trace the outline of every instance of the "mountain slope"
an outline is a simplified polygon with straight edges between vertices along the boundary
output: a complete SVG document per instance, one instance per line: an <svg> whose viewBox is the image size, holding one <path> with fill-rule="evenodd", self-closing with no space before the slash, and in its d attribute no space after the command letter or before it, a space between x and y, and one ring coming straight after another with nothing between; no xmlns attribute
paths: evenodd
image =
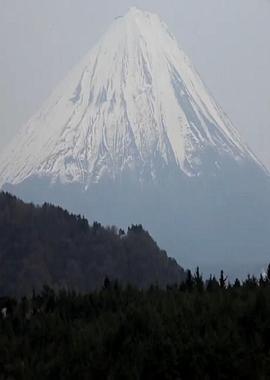
<svg viewBox="0 0 270 380"><path fill-rule="evenodd" d="M52 182L72 183L77 182L87 187L92 183L107 177L115 178L125 171L135 172L137 177L141 179L158 176L159 167L175 167L188 175L198 175L207 170L203 161L203 153L209 148L214 155L213 166L210 171L215 173L222 164L223 156L229 155L237 161L254 158L248 148L241 143L240 137L224 114L209 94L188 58L180 48L164 23L155 15L132 8L125 17L118 18L100 41L57 89L40 110L27 124L0 160L0 184L7 183L17 184L32 176L48 176Z"/></svg>
<svg viewBox="0 0 270 380"><path fill-rule="evenodd" d="M89 220L124 226L141 223L148 229L158 242L187 267L198 265L206 272L218 271L221 267L234 275L258 272L269 262L270 232L270 182L268 173L245 144L226 116L210 95L191 63L163 22L155 15L132 8L124 17L117 18L104 36L83 60L58 87L37 113L24 127L0 158L0 187L26 200L40 203L48 201L87 216Z"/></svg>
<svg viewBox="0 0 270 380"><path fill-rule="evenodd" d="M167 257L165 251L160 250L148 233L140 226L132 226L125 234L122 230L120 234L116 228L105 228L95 222L91 227L84 218L71 215L62 209L45 204L41 208L26 204L8 194L0 193L0 295L7 294L25 295L30 293L34 287L37 291L45 284L58 287L65 287L84 292L101 287L106 276L113 280L117 279L124 284L129 283L141 287L145 287L157 283L163 286L182 281L185 276L183 269L177 265L176 261Z"/></svg>

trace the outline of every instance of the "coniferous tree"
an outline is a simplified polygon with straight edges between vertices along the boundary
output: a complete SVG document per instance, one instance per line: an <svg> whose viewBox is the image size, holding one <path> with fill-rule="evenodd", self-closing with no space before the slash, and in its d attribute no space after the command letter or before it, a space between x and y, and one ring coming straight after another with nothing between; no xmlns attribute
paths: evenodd
<svg viewBox="0 0 270 380"><path fill-rule="evenodd" d="M221 270L219 282L219 285L221 289L225 289L226 287L227 277L224 276L224 272L225 271Z"/></svg>

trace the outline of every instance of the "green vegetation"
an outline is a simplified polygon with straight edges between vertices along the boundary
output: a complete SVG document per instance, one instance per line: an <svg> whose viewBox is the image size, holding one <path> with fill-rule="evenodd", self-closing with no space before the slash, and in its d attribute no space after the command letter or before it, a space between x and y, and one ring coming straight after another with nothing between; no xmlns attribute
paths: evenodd
<svg viewBox="0 0 270 380"><path fill-rule="evenodd" d="M197 380L254 379L265 380L270 378L270 265L265 277L249 277L243 282L236 280L233 285L229 284L223 271L218 278L211 277L205 282L198 268L193 276L190 271L185 272L159 248L148 233L139 225L131 226L126 233L113 227L105 228L96 222L91 227L83 217L71 215L60 208L45 204L41 207L26 204L8 194L0 193L0 296L0 380L41 380L46 379L107 380L171 380Z"/></svg>
<svg viewBox="0 0 270 380"><path fill-rule="evenodd" d="M118 379L195 379L270 379L270 269L266 278L262 278L258 281L254 278L249 278L241 284L238 279L233 286L227 285L223 275L217 281L214 277L203 283L199 271L193 276L189 273L184 284L163 289L153 286L146 290L140 290L130 286L122 287L116 282L111 283L107 278L101 291L85 295L62 291L56 292L46 287L41 293L17 302L11 299L4 299L0 301L6 312L0 321L0 379Z"/></svg>

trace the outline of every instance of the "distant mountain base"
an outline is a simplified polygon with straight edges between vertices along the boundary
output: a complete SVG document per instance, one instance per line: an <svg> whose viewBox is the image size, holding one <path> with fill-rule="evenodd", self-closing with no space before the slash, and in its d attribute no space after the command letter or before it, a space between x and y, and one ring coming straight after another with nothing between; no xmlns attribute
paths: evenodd
<svg viewBox="0 0 270 380"><path fill-rule="evenodd" d="M130 177L121 178L121 180L104 182L90 186L87 190L78 184L64 184L57 183L51 184L49 180L44 178L31 178L16 186L5 186L5 189L28 201L39 203L46 201L61 205L71 211L84 215L92 222L97 220L101 223L126 227L131 224L142 223L150 232L158 242L164 248L183 265L187 268L195 268L198 264L205 274L216 273L223 268L231 277L244 276L248 273L257 274L265 268L270 259L270 189L269 178L252 163L247 161L243 166L232 165L228 160L222 169L222 175L191 177L168 172L159 177L163 180L139 183Z"/></svg>

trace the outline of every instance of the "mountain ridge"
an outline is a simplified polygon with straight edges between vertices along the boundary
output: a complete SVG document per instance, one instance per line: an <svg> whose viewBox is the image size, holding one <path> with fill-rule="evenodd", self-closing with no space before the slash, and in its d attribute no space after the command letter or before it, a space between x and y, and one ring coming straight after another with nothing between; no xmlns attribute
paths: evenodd
<svg viewBox="0 0 270 380"><path fill-rule="evenodd" d="M166 252L160 249L146 230L140 225L134 225L128 228L126 232L115 227L104 227L96 221L90 226L84 217L70 214L65 210L46 203L39 207L25 203L7 193L0 192L0 295L22 295L31 294L32 289L39 290L45 285L85 292L102 288L105 277L116 280L123 284L131 284L145 289L152 284L159 284L162 288L169 284L180 283L185 277L185 273L175 260L168 257Z"/></svg>

